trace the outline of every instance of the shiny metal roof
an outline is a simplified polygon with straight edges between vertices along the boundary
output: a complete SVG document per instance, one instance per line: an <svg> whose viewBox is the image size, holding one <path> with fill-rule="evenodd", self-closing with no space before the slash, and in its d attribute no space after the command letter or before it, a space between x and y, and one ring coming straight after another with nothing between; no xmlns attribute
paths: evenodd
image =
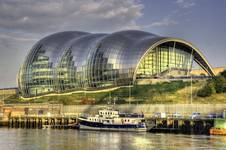
<svg viewBox="0 0 226 150"><path fill-rule="evenodd" d="M63 54L70 48L72 48L74 59L79 58L75 60L78 66L86 63L85 61L91 53L103 53L104 57L108 57L108 61L113 61L118 62L115 64L120 64L122 68L125 67L130 67L134 68L138 63L141 58L152 45L160 42L161 41L166 41L163 39L167 39L167 41L177 41L177 43L180 43L192 48L194 51L195 61L203 67L209 74L214 75L213 71L211 67L200 51L194 46L190 43L180 39L174 38L163 37L150 33L142 31L134 30L128 30L124 31L121 31L110 34L93 34L85 32L75 31L69 31L57 33L48 36L42 39L36 43L27 57L27 61L32 62L34 54L43 49L45 50L45 55L49 57L50 62L52 62L54 67L58 64ZM113 67L117 69L117 65ZM98 47L98 50L95 48Z"/></svg>
<svg viewBox="0 0 226 150"><path fill-rule="evenodd" d="M33 76L38 79L39 75L35 76L32 70L33 65L32 64L38 58L37 54L48 59L48 68L52 71L48 73L53 76L53 85L55 91L59 90L59 84L64 84L60 74L67 76L66 81L73 80L70 86L75 87L74 83L81 82L79 86L84 88L89 87L102 87L101 84L122 85L128 85L135 81L138 67L142 59L152 50L161 44L174 43L183 47L182 50L192 54L195 60L209 75L213 76L214 74L213 69L199 49L189 42L185 41L186 40L176 38L159 36L151 33L135 30L128 30L124 31L121 31L110 34L100 34L75 31L69 31L56 33L48 36L40 40L33 46L19 72L19 77L18 79L19 87L23 87L26 92L33 84ZM68 66L64 66L64 58L68 57L66 61ZM58 70L67 70L67 72L58 72ZM50 81L46 79L46 85ZM62 83L54 84L62 81ZM39 86L38 84L33 86ZM70 54L70 56L66 55Z"/></svg>

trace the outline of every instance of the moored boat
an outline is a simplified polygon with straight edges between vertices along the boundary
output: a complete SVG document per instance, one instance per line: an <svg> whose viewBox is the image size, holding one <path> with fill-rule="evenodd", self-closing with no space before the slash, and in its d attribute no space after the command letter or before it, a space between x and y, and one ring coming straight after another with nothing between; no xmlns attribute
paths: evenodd
<svg viewBox="0 0 226 150"><path fill-rule="evenodd" d="M214 125L209 131L210 135L226 135L226 119L220 118L216 118L218 119L214 119Z"/></svg>
<svg viewBox="0 0 226 150"><path fill-rule="evenodd" d="M94 130L116 131L136 131L138 132L147 130L143 114L131 113L130 114L126 113L121 113L117 110L108 107L108 108L103 109L99 110L97 115L92 116L80 117L78 118L79 124L79 129Z"/></svg>

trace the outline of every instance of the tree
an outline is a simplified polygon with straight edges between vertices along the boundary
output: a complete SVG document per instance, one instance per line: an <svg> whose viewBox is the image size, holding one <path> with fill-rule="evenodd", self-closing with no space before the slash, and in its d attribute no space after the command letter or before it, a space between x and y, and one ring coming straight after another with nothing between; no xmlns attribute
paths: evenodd
<svg viewBox="0 0 226 150"><path fill-rule="evenodd" d="M206 97L210 96L215 93L216 93L215 86L214 82L210 81L207 82L207 83L203 88L198 91L197 96L202 97Z"/></svg>
<svg viewBox="0 0 226 150"><path fill-rule="evenodd" d="M219 74L225 78L226 78L226 70L225 70Z"/></svg>
<svg viewBox="0 0 226 150"><path fill-rule="evenodd" d="M222 72L221 72L219 76L216 76L211 79L207 80L207 84L201 89L198 91L197 95L201 97L206 97L211 95L215 93L225 93L226 91L226 70Z"/></svg>
<svg viewBox="0 0 226 150"><path fill-rule="evenodd" d="M216 93L221 93L226 92L226 78L225 78L222 76L217 76L213 78L213 81L215 85Z"/></svg>

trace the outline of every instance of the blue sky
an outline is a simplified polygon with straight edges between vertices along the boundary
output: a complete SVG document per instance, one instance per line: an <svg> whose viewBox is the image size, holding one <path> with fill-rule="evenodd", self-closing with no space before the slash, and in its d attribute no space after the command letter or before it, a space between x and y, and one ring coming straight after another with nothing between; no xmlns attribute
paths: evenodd
<svg viewBox="0 0 226 150"><path fill-rule="evenodd" d="M143 12L144 16L137 21L141 24L148 24L154 22L164 22L164 18L168 18L168 22L173 22L175 23L164 24L157 26L144 29L164 36L170 36L182 38L195 44L205 55L209 61L211 65L216 66L226 66L226 8L226 0L176 0L178 1L162 0L155 1L153 0L143 0L144 7Z"/></svg>
<svg viewBox="0 0 226 150"><path fill-rule="evenodd" d="M116 31L128 29L132 29L143 30L163 36L176 37L184 39L191 42L199 48L200 48L212 66L216 67L221 66L226 66L226 31L225 27L226 23L226 0L37 0L0 0L0 87L12 87L16 86L16 75L27 54L32 46L40 39L45 36L52 33L69 30L75 30L91 32L106 32L110 33Z"/></svg>

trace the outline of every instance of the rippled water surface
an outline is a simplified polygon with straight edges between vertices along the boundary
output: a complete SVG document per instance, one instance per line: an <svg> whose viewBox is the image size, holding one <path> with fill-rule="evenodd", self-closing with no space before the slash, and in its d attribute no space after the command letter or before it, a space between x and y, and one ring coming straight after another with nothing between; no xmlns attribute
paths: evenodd
<svg viewBox="0 0 226 150"><path fill-rule="evenodd" d="M16 129L0 128L0 150L68 150L132 150L143 150L156 149L179 150L183 149L184 150L201 149L205 150L210 149L226 149L226 136L217 136L195 135L169 134L163 134L141 133L117 132L106 132L86 131L70 130L48 129Z"/></svg>

